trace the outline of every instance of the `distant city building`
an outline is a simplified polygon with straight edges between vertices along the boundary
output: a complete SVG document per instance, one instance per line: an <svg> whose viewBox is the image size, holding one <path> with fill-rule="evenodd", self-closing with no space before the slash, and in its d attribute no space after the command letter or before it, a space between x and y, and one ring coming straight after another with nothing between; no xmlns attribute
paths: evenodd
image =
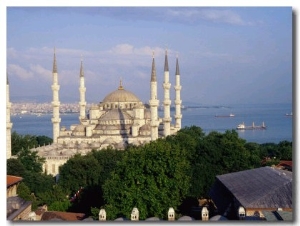
<svg viewBox="0 0 300 226"><path fill-rule="evenodd" d="M155 61L154 54L152 58L152 64L150 84L150 93L149 104L145 104L133 93L124 88L121 80L118 88L104 97L102 101L98 104L92 105L88 110L88 114L86 114L86 108L87 104L85 100L85 80L82 59L81 61L79 77L80 81L79 90L79 123L68 128L61 126L59 92L60 86L58 80L58 75L56 55L54 50L53 71L53 83L52 87L53 97L52 105L53 111L52 123L53 127L53 144L45 146L33 148L32 151L37 151L39 156L43 157L47 160L43 165L43 170L48 174L59 175L59 166L63 165L67 160L77 153L84 155L94 149L99 150L110 146L117 149L125 149L128 144L141 145L159 138L174 134L181 129L181 103L182 103L180 95L181 88L180 81L178 57L176 59L175 86L176 97L174 101L175 105L175 125L171 124L172 120L170 113L171 102L170 97L170 92L171 84L169 78L168 58L167 51L165 52L164 79L163 87L164 91L164 99L163 103L164 117L159 119L158 113L159 101L157 98L157 83Z"/></svg>
<svg viewBox="0 0 300 226"><path fill-rule="evenodd" d="M11 135L12 125L13 125L10 120L11 120L11 107L12 105L10 101L10 96L9 85L8 76L7 74L6 91L6 157L7 159L11 158Z"/></svg>

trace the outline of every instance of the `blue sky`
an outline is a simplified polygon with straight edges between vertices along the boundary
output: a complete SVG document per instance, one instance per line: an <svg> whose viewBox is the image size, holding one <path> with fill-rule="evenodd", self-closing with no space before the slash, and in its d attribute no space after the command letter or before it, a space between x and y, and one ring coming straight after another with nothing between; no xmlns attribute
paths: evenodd
<svg viewBox="0 0 300 226"><path fill-rule="evenodd" d="M52 102L52 68L54 46L56 51L60 90L60 102L79 102L79 71L81 58L83 59L86 87L86 99L88 103L96 103L102 101L107 94L117 89L121 77L125 89L133 92L144 102L149 101L152 54L153 50L155 55L158 83L158 97L163 100L163 70L165 49L168 49L168 55L171 85L175 84L175 62L178 54L182 88L181 97L183 103L188 101L203 104L274 103L292 103L292 7L287 7L7 7L7 41L6 45L7 63L7 72L9 77L12 102L20 96L32 98L45 95ZM171 89L171 99L175 100L174 89Z"/></svg>

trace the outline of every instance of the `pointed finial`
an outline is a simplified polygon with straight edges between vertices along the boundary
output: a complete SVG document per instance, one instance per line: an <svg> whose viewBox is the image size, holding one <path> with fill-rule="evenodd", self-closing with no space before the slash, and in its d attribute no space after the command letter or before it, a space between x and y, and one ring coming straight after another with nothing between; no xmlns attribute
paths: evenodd
<svg viewBox="0 0 300 226"><path fill-rule="evenodd" d="M165 51L165 62L164 69L165 73L167 71L169 71L168 61L167 52L167 48Z"/></svg>
<svg viewBox="0 0 300 226"><path fill-rule="evenodd" d="M178 54L177 52L176 63L176 71L175 75L180 75L179 68L178 58Z"/></svg>
<svg viewBox="0 0 300 226"><path fill-rule="evenodd" d="M57 73L57 69L56 58L56 49L54 46L54 55L53 68L53 73Z"/></svg>
<svg viewBox="0 0 300 226"><path fill-rule="evenodd" d="M81 54L81 60L80 73L80 77L84 77L83 64L83 59Z"/></svg>
<svg viewBox="0 0 300 226"><path fill-rule="evenodd" d="M152 57L154 60L154 49L152 52Z"/></svg>
<svg viewBox="0 0 300 226"><path fill-rule="evenodd" d="M122 77L120 77L120 81L119 88L117 89L122 90L123 89L122 82Z"/></svg>
<svg viewBox="0 0 300 226"><path fill-rule="evenodd" d="M154 51L153 54L153 58L152 65L151 78L151 82L156 82L156 71L155 64Z"/></svg>
<svg viewBox="0 0 300 226"><path fill-rule="evenodd" d="M8 75L8 71L7 73L7 79L6 84L9 85Z"/></svg>

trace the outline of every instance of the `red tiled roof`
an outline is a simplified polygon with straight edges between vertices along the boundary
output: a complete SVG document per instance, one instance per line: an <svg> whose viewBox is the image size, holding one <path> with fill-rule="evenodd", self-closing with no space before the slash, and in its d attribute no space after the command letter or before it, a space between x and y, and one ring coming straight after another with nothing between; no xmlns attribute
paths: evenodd
<svg viewBox="0 0 300 226"><path fill-rule="evenodd" d="M11 187L10 186L15 184L23 180L23 179L24 178L10 175L7 175L7 187Z"/></svg>
<svg viewBox="0 0 300 226"><path fill-rule="evenodd" d="M85 214L83 213L64 212L57 211L48 211L44 213L43 214L41 218L42 221L48 221L54 219L60 219L64 221L80 221L84 219L85 218Z"/></svg>
<svg viewBox="0 0 300 226"><path fill-rule="evenodd" d="M288 166L292 168L292 161L280 161L278 165L276 166Z"/></svg>

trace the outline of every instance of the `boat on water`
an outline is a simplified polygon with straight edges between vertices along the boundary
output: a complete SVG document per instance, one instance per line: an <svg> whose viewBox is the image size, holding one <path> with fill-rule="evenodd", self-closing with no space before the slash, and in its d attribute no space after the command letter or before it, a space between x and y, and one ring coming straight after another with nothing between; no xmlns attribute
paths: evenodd
<svg viewBox="0 0 300 226"><path fill-rule="evenodd" d="M215 115L215 117L235 117L235 115L231 113L228 115Z"/></svg>
<svg viewBox="0 0 300 226"><path fill-rule="evenodd" d="M254 121L251 126L246 126L244 122L240 124L235 128L238 130L249 130L262 129L266 129L266 127L264 123L263 121L262 125L258 125L258 126L254 124Z"/></svg>
<svg viewBox="0 0 300 226"><path fill-rule="evenodd" d="M290 114L288 113L285 114L285 116L293 116L293 115L292 111Z"/></svg>

